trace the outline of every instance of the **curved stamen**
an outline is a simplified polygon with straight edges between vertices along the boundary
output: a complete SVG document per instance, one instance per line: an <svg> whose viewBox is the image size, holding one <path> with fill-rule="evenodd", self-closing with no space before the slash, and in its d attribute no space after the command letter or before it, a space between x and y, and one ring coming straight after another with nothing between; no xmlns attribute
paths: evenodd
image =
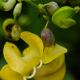
<svg viewBox="0 0 80 80"><path fill-rule="evenodd" d="M23 76L23 80L26 80L26 78L29 79L34 77L36 73L36 69L40 68L42 65L42 60L40 58L40 62L39 66L35 67L33 67L33 71L32 75L28 76Z"/></svg>
<svg viewBox="0 0 80 80"><path fill-rule="evenodd" d="M26 80L26 78L27 77L23 76L23 80Z"/></svg>
<svg viewBox="0 0 80 80"><path fill-rule="evenodd" d="M36 73L36 67L33 67L33 74L27 77L29 79L34 77Z"/></svg>
<svg viewBox="0 0 80 80"><path fill-rule="evenodd" d="M26 78L29 79L34 77L36 73L36 67L33 67L33 71L32 75L28 76L24 76L24 78L23 76L24 80L26 80Z"/></svg>
<svg viewBox="0 0 80 80"><path fill-rule="evenodd" d="M40 58L40 62L39 66L35 67L38 69L42 66L42 60Z"/></svg>

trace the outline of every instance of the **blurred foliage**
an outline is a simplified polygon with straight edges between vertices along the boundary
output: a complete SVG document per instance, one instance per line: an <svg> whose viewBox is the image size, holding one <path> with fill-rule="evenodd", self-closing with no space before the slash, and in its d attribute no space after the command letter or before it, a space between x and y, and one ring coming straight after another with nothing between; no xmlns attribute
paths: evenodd
<svg viewBox="0 0 80 80"><path fill-rule="evenodd" d="M62 46L66 47L68 49L68 53L65 54L66 68L67 70L64 80L80 80L80 64L79 66L80 62L80 48L79 44L80 46L79 40L80 42L80 19L79 21L80 17L80 12L78 13L73 17L74 19L75 21L76 19L76 25L72 27L71 27L68 29L62 29L52 23L52 22L51 20L48 26L48 28L50 28L53 32L55 36L56 43L60 44ZM40 33L41 31L44 27L46 23L46 19L45 21L44 18L42 16L38 18L38 9L34 7L33 6L28 4L24 2L23 1L22 14L25 14L27 19L28 17L30 21L29 21L30 23L28 25L21 25L22 31L26 31L27 30L40 36ZM21 51L22 53L23 49L24 49L28 46L25 42L20 39L20 40L16 42L14 41L9 40L5 35L2 28L3 21L8 18L13 18L13 10L7 12L1 11L0 12L0 68L1 70L2 66L4 66L6 63L5 59L3 57L3 47L6 41L12 42L16 44L19 48ZM80 6L80 0L54 0L54 1L58 3L60 7L66 5L68 5L72 7L79 6ZM39 3L44 3L42 4L52 1L52 0L38 0L34 3L38 4ZM27 24L27 20L26 23ZM33 80L32 78L31 80Z"/></svg>

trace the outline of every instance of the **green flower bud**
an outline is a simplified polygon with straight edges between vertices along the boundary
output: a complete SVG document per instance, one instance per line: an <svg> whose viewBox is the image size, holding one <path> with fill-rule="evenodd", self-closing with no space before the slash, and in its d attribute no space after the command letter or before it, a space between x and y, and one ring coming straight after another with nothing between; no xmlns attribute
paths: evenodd
<svg viewBox="0 0 80 80"><path fill-rule="evenodd" d="M22 3L17 3L14 9L13 14L14 15L14 19L17 17L21 14L22 7Z"/></svg>
<svg viewBox="0 0 80 80"><path fill-rule="evenodd" d="M21 29L19 25L14 25L12 28L11 36L13 40L17 40L15 41L19 40L21 31Z"/></svg>
<svg viewBox="0 0 80 80"><path fill-rule="evenodd" d="M52 16L59 8L58 4L56 2L52 1L53 2L48 3L47 8L48 11Z"/></svg>
<svg viewBox="0 0 80 80"><path fill-rule="evenodd" d="M9 36L10 36L11 31L11 27L15 24L17 24L15 20L10 18L8 19L6 19L3 23L3 29L6 35Z"/></svg>
<svg viewBox="0 0 80 80"><path fill-rule="evenodd" d="M53 32L48 28L44 29L41 31L41 38L45 47L48 47L55 44L55 40Z"/></svg>
<svg viewBox="0 0 80 80"><path fill-rule="evenodd" d="M6 19L3 23L3 29L8 38L9 38L16 41L17 40L19 39L20 34L21 30L19 26L18 26L16 21L13 19Z"/></svg>
<svg viewBox="0 0 80 80"><path fill-rule="evenodd" d="M68 6L64 6L62 7L54 13L52 17L52 21L53 23L61 28L64 28L65 29L70 27L76 24L76 21L71 18L76 12L76 10L75 9Z"/></svg>
<svg viewBox="0 0 80 80"><path fill-rule="evenodd" d="M4 11L8 11L12 9L14 6L16 2L16 0L8 0L6 3L6 1L1 3L2 7Z"/></svg>

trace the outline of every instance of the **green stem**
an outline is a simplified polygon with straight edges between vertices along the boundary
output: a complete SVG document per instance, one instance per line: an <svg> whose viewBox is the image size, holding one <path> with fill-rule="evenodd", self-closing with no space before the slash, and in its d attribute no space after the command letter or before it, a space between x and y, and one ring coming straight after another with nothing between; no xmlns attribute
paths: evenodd
<svg viewBox="0 0 80 80"><path fill-rule="evenodd" d="M44 7L48 5L51 5L51 3L47 3L43 5L45 6Z"/></svg>
<svg viewBox="0 0 80 80"><path fill-rule="evenodd" d="M44 9L43 8L42 12L49 16L48 12Z"/></svg>
<svg viewBox="0 0 80 80"><path fill-rule="evenodd" d="M22 1L26 2L39 9L38 5L34 3L30 0L22 0ZM48 12L43 8L41 11L47 15L49 16ZM17 0L20 1L21 1L21 0Z"/></svg>
<svg viewBox="0 0 80 80"><path fill-rule="evenodd" d="M17 19L17 15L14 15L14 19L16 20Z"/></svg>
<svg viewBox="0 0 80 80"><path fill-rule="evenodd" d="M25 1L29 4L37 8L38 8L37 4L36 4L31 1L23 0Z"/></svg>
<svg viewBox="0 0 80 80"><path fill-rule="evenodd" d="M71 18L75 15L80 11L80 7L78 6L73 8L76 10L74 14L69 18Z"/></svg>
<svg viewBox="0 0 80 80"><path fill-rule="evenodd" d="M48 20L44 28L45 29L46 29L49 23L49 20Z"/></svg>

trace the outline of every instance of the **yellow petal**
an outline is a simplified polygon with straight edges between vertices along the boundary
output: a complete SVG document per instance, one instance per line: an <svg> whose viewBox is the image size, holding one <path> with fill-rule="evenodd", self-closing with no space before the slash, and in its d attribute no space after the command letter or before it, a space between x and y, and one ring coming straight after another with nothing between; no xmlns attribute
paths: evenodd
<svg viewBox="0 0 80 80"><path fill-rule="evenodd" d="M29 47L25 49L24 49L22 54L24 58L25 55L26 57L27 52L28 54L29 48Z"/></svg>
<svg viewBox="0 0 80 80"><path fill-rule="evenodd" d="M46 64L50 62L58 57L63 54L67 52L67 49L57 44L54 45L56 46L53 45L49 47L46 47L43 53L42 60L44 64Z"/></svg>
<svg viewBox="0 0 80 80"><path fill-rule="evenodd" d="M39 64L39 60L40 60L40 55L38 51L35 47L32 46L31 47L29 47L29 50L26 52L27 54L24 57L21 57L17 55L20 52L17 53L18 50L17 46L12 43L6 42L3 49L3 54L4 54L4 57L8 64L8 63L12 70L13 70L20 73L20 74L22 74L22 75L26 75L31 72L30 71L32 71L34 66L37 66ZM12 46L14 46L12 47ZM14 47L14 48L13 48Z"/></svg>
<svg viewBox="0 0 80 80"><path fill-rule="evenodd" d="M23 54L24 57L20 58L22 59L28 63L28 66L26 70L30 72L29 68L30 70L30 66L32 68L35 66L39 65L40 61L40 57L39 53L35 47L29 47L27 48L23 51L24 56Z"/></svg>
<svg viewBox="0 0 80 80"><path fill-rule="evenodd" d="M28 46L32 46L36 48L39 52L40 56L42 56L43 48L43 43L41 39L35 34L31 33L27 31L23 32L21 34L21 39L23 40L28 44L30 45Z"/></svg>
<svg viewBox="0 0 80 80"><path fill-rule="evenodd" d="M65 61L65 57L63 53L62 55L58 57L49 63L47 64L42 65L42 67L38 69L37 68L36 76L42 76L49 75L57 71L61 68Z"/></svg>
<svg viewBox="0 0 80 80"><path fill-rule="evenodd" d="M23 76L20 74L14 71L10 68L8 64L4 66L1 70L1 75L3 80L23 80Z"/></svg>
<svg viewBox="0 0 80 80"><path fill-rule="evenodd" d="M63 80L65 74L66 68L65 63L59 70L52 74L43 76L35 76L34 79L37 80Z"/></svg>

